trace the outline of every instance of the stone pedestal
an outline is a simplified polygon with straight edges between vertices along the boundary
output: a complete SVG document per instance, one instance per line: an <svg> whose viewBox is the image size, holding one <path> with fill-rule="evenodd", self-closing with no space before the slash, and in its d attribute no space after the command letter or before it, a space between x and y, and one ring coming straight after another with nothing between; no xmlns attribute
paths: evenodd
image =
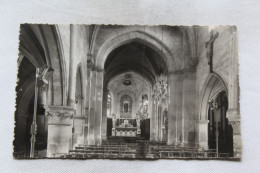
<svg viewBox="0 0 260 173"><path fill-rule="evenodd" d="M208 124L209 120L199 120L200 121L197 121L198 126L199 124L199 147L204 149L208 149Z"/></svg>
<svg viewBox="0 0 260 173"><path fill-rule="evenodd" d="M49 117L48 124L48 131L47 152L47 157L53 157L68 153L69 150L72 149L72 134L73 116L75 113L74 109L70 107L62 106L46 106L45 108L45 112L48 117Z"/></svg>
<svg viewBox="0 0 260 173"><path fill-rule="evenodd" d="M116 132L115 128L112 128L112 136L116 136Z"/></svg>
<svg viewBox="0 0 260 173"><path fill-rule="evenodd" d="M157 135L158 137L158 105L157 103L153 101L152 106L152 113L150 121L151 121L150 124L151 122L150 131L150 141L156 141L158 140Z"/></svg>
<svg viewBox="0 0 260 173"><path fill-rule="evenodd" d="M141 135L141 130L139 128L137 131L137 135Z"/></svg>
<svg viewBox="0 0 260 173"><path fill-rule="evenodd" d="M237 109L229 109L227 112L227 117L229 122L232 126L233 134L233 145L234 157L237 158L241 158L242 154L242 144L241 133L240 120L240 116Z"/></svg>
<svg viewBox="0 0 260 173"><path fill-rule="evenodd" d="M73 119L73 132L72 136L73 134L73 139L72 143L73 147L71 148L75 148L75 146L83 145L84 143L84 136L85 124L85 120L86 118L82 116L74 116Z"/></svg>

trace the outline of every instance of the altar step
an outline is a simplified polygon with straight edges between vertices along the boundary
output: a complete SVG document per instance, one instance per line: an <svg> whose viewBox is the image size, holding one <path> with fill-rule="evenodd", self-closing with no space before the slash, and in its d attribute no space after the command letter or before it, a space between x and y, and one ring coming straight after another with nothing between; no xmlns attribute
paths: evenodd
<svg viewBox="0 0 260 173"><path fill-rule="evenodd" d="M114 136L111 136L107 137L108 144L109 143L115 143L119 144L128 143L136 143L137 137L130 137L126 136L128 137Z"/></svg>

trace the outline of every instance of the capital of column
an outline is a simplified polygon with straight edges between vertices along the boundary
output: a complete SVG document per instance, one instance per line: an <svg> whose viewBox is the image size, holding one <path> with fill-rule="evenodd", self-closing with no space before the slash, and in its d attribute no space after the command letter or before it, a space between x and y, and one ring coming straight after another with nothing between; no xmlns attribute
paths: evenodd
<svg viewBox="0 0 260 173"><path fill-rule="evenodd" d="M45 115L51 118L68 119L72 119L75 114L75 110L71 107L67 106L54 106L50 105L48 106L44 106L45 110Z"/></svg>
<svg viewBox="0 0 260 173"><path fill-rule="evenodd" d="M92 55L93 54L87 54L87 68L92 69L94 65L94 59Z"/></svg>
<svg viewBox="0 0 260 173"><path fill-rule="evenodd" d="M87 67L88 69L92 69L94 65L92 61L90 60L88 60L87 63Z"/></svg>
<svg viewBox="0 0 260 173"><path fill-rule="evenodd" d="M238 109L234 109L236 108L232 109L229 109L227 112L227 116L228 120L231 125L233 129L233 134L237 134L239 135L241 134L240 121L240 115L238 111Z"/></svg>
<svg viewBox="0 0 260 173"><path fill-rule="evenodd" d="M189 68L194 69L195 71L197 64L198 66L199 59L197 58L191 58L189 61Z"/></svg>
<svg viewBox="0 0 260 173"><path fill-rule="evenodd" d="M239 112L237 108L232 108L234 109L228 109L227 112L227 117L229 121L240 121L240 116Z"/></svg>

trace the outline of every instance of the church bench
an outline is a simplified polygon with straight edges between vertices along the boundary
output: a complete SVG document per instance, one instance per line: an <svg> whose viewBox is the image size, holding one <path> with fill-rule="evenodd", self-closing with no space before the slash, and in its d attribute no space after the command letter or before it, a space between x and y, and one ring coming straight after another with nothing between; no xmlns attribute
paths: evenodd
<svg viewBox="0 0 260 173"><path fill-rule="evenodd" d="M153 153L155 157L157 157L156 156L161 158L163 157L167 158L182 157L197 157L198 148L196 147L184 147L184 148L176 146L158 146L156 147L152 147L150 153L151 154Z"/></svg>
<svg viewBox="0 0 260 173"><path fill-rule="evenodd" d="M135 158L136 154L122 154L117 157L119 158Z"/></svg>
<svg viewBox="0 0 260 173"><path fill-rule="evenodd" d="M157 152L160 154L158 154L160 158L167 158L180 157L182 156L182 152L181 154L182 151L170 150L163 150L165 151L161 151ZM165 156L166 154L166 157Z"/></svg>

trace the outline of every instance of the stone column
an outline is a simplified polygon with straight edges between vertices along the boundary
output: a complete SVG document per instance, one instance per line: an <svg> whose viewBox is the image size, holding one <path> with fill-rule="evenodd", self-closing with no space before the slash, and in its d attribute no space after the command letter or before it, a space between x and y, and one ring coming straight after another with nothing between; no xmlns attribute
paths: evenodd
<svg viewBox="0 0 260 173"><path fill-rule="evenodd" d="M158 106L158 114L157 121L158 121L157 128L158 126L157 133L157 139L158 141L162 141L162 105Z"/></svg>
<svg viewBox="0 0 260 173"><path fill-rule="evenodd" d="M228 106L229 108L227 112L227 117L233 129L233 143L234 157L240 158L241 157L242 143L241 136L240 123L240 119L239 98L239 93L238 72L238 59L237 44L236 29L234 26L231 30L230 44L231 52L230 64L231 66L229 73L228 94Z"/></svg>
<svg viewBox="0 0 260 173"><path fill-rule="evenodd" d="M88 145L94 145L95 143L95 138L94 140L95 133L94 135L95 121L95 117L94 113L96 98L96 72L94 69L90 71L90 81L89 98L89 104L88 121Z"/></svg>
<svg viewBox="0 0 260 173"><path fill-rule="evenodd" d="M102 141L101 136L105 136L106 138L106 119L104 123L105 125L105 127L103 127L103 131L101 131L102 125L102 112L103 106L102 108L103 98L103 71L96 69L96 99L94 115L95 119L95 133L94 131L95 137L95 144L101 144Z"/></svg>
<svg viewBox="0 0 260 173"><path fill-rule="evenodd" d="M172 72L168 74L168 82L170 94L170 100L168 106L168 134L167 145L174 145L176 144L177 122L177 111L178 105L180 102L178 99L178 90L179 86L178 77L179 75L173 72Z"/></svg>
<svg viewBox="0 0 260 173"><path fill-rule="evenodd" d="M157 104L153 99L152 103L153 101L152 106L152 114L150 120L150 141L157 141L157 137L156 133L157 135L156 129L158 128L157 123L156 116L157 118Z"/></svg>
<svg viewBox="0 0 260 173"><path fill-rule="evenodd" d="M102 120L101 133L102 131L101 136L102 140L106 140L107 138L107 102L108 90L105 90L103 93L102 110Z"/></svg>
<svg viewBox="0 0 260 173"><path fill-rule="evenodd" d="M186 71L185 73L184 71L183 88L183 107L182 111L183 127L183 132L182 145L194 146L195 144L195 115L196 91L196 75L194 71Z"/></svg>
<svg viewBox="0 0 260 173"><path fill-rule="evenodd" d="M84 144L88 145L88 131L89 119L90 113L89 115L90 108L89 110L90 106L89 104L90 98L89 100L90 96L90 92L91 94L90 87L91 80L90 76L93 63L92 59L92 55L90 54L88 54L87 66L86 73L86 79L87 77L86 86L86 93L85 110L85 117L86 115L85 123L84 140Z"/></svg>
<svg viewBox="0 0 260 173"><path fill-rule="evenodd" d="M176 120L175 124L176 128L175 127L176 138L175 145L179 145L183 144L184 134L184 127L183 110L183 77L184 79L183 71L177 71L175 75L176 80L174 84L175 88L175 91L172 93L175 95L173 95L175 102L174 104L175 110L174 109L176 116Z"/></svg>
<svg viewBox="0 0 260 173"><path fill-rule="evenodd" d="M72 131L73 117L75 113L75 111L72 107L64 106L45 106L45 110L46 116L50 117L49 118L48 123L48 132L47 153L47 157L53 157L57 156L58 157L63 154L67 154L70 149L72 149Z"/></svg>
<svg viewBox="0 0 260 173"><path fill-rule="evenodd" d="M167 144L170 145L180 145L183 137L182 136L182 99L183 91L182 86L183 88L183 72L181 71L177 71L175 72L171 72L168 76L168 81L170 92L170 101L168 105L168 137Z"/></svg>
<svg viewBox="0 0 260 173"><path fill-rule="evenodd" d="M76 70L75 66L77 55L77 30L76 25L71 25L70 28L70 54L69 67L68 72L69 70L68 83L68 96L67 105L72 106L73 106L75 102L75 98L76 80Z"/></svg>

